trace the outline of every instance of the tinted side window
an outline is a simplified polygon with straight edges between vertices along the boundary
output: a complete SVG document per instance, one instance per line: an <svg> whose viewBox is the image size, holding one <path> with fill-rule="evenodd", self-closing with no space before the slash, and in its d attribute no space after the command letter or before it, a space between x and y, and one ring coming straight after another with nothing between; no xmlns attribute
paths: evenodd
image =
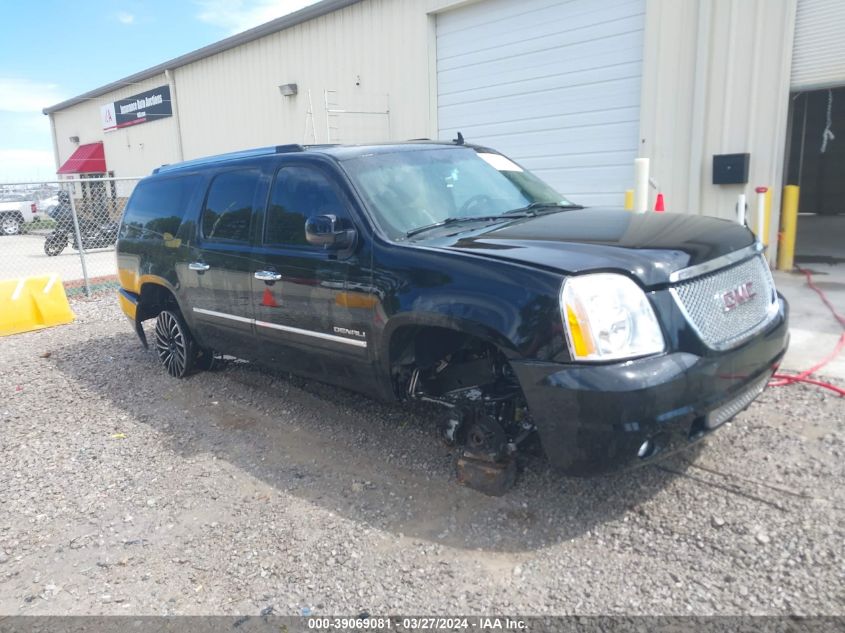
<svg viewBox="0 0 845 633"><path fill-rule="evenodd" d="M238 170L219 174L211 182L202 215L202 236L209 240L237 242L249 242L249 230L253 209L253 201L261 173L256 170Z"/></svg>
<svg viewBox="0 0 845 633"><path fill-rule="evenodd" d="M165 232L175 236L187 210L188 205L201 180L199 175L189 175L143 181L137 185L124 213L122 235L129 238L162 236Z"/></svg>
<svg viewBox="0 0 845 633"><path fill-rule="evenodd" d="M316 215L332 214L341 219L348 219L348 214L344 205L328 177L317 169L299 166L281 168L275 178L265 224L264 244L309 246L306 240L304 227L307 218Z"/></svg>

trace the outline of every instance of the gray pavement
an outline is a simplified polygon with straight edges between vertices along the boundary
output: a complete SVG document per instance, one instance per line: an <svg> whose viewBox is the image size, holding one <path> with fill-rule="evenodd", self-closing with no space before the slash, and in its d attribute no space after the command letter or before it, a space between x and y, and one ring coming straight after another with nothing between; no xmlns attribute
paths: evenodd
<svg viewBox="0 0 845 633"><path fill-rule="evenodd" d="M790 304L790 346L783 363L783 369L796 372L810 368L828 355L834 348L842 334L843 329L822 301L817 293L810 288L803 274L797 271L791 273L775 272L775 284ZM812 272L815 285L822 290L840 314L845 314L845 265L815 264L805 264L801 267ZM845 380L845 353L841 353L818 372L823 375Z"/></svg>
<svg viewBox="0 0 845 633"><path fill-rule="evenodd" d="M82 268L79 253L69 245L62 253L54 257L48 257L43 250L45 233L35 233L30 235L0 236L0 280L40 275L58 274L64 282L83 280ZM86 263L90 277L98 277L116 275L114 248L111 249L96 249L87 252Z"/></svg>
<svg viewBox="0 0 845 633"><path fill-rule="evenodd" d="M528 460L514 490L494 499L455 484L452 450L438 440L434 422L440 412L432 407L376 402L347 391L234 362L179 380L168 377L152 350L144 350L110 294L70 302L77 317L73 324L0 339L0 366L13 368L0 376L0 615L115 615L128 632L146 630L125 616L192 614L392 614L767 615L842 615L845 566L845 437L841 398L804 384L767 390L748 409L696 447L652 465L607 477L570 478L554 473L542 459ZM762 618L745 627L724 619L724 631L767 629ZM653 630L649 619L628 626L608 626L604 630ZM802 630L800 619L779 628Z"/></svg>

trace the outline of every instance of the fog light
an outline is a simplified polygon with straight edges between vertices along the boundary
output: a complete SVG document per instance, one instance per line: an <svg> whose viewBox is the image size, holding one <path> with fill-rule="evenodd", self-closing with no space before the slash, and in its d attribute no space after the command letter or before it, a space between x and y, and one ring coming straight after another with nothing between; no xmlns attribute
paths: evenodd
<svg viewBox="0 0 845 633"><path fill-rule="evenodd" d="M646 458L652 453L653 449L653 444L651 440L646 440L640 447L637 454L639 458Z"/></svg>

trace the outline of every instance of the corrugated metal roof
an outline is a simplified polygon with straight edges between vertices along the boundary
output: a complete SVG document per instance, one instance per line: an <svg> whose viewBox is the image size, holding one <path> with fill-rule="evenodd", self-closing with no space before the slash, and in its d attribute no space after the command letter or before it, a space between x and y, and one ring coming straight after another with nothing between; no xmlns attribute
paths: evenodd
<svg viewBox="0 0 845 633"><path fill-rule="evenodd" d="M191 52L67 100L60 103L43 109L45 115L62 110L121 88L132 85L160 74L167 70L171 70L214 55L338 10L361 1L359 0L323 0L305 8Z"/></svg>

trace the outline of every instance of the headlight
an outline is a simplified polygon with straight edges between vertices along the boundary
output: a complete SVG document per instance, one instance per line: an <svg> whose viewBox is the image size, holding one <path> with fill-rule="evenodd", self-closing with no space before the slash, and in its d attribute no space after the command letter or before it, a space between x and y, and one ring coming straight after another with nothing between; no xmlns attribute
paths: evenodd
<svg viewBox="0 0 845 633"><path fill-rule="evenodd" d="M622 275L609 273L597 273L571 277L566 280L561 291L561 308L570 350L574 360L599 361L630 358L659 353L664 350L665 344L661 330L653 310L644 292L630 279Z"/></svg>

